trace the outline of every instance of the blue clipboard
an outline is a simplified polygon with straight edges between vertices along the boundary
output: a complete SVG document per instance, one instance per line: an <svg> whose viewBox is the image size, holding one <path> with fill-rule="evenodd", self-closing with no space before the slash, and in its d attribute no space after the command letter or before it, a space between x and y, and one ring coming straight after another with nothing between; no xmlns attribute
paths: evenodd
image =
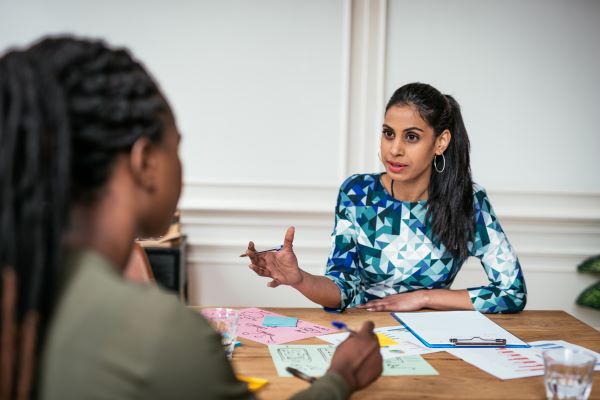
<svg viewBox="0 0 600 400"><path fill-rule="evenodd" d="M504 329L493 321L484 316L486 323L493 327L501 335L493 335L499 337L488 337L477 332L473 332L467 335L455 335L449 333L444 341L432 342L425 339L417 330L415 326L411 326L406 321L402 319L402 315L415 313L392 313L390 314L422 343L429 348L529 348L531 346ZM418 313L426 318L429 313L434 324L433 317L441 313L450 313L454 316L469 315L468 313L474 313L481 314L476 311L444 311L440 312L426 312ZM460 318L457 318L456 324L460 324ZM440 331L445 328L439 327Z"/></svg>

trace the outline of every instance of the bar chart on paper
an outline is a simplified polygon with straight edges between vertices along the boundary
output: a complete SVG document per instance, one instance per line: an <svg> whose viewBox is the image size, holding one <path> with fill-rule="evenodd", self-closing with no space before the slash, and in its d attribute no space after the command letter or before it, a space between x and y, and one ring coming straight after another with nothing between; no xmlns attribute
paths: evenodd
<svg viewBox="0 0 600 400"><path fill-rule="evenodd" d="M447 349L448 352L500 379L510 379L544 375L544 366L538 355L538 351L530 348L509 348L475 349L463 348L461 349Z"/></svg>

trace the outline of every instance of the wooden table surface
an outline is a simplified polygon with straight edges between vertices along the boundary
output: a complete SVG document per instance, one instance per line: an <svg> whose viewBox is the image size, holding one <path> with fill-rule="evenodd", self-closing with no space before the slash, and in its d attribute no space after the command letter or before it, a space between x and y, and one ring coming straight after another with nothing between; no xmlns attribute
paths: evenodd
<svg viewBox="0 0 600 400"><path fill-rule="evenodd" d="M503 381L445 352L422 355L439 372L438 376L409 376L381 377L369 387L354 394L353 399L515 399L545 399L543 377L522 378ZM600 352L600 333L567 313L560 311L525 311L519 314L487 315L494 321L525 341L548 340L564 340ZM253 341L241 339L242 346L235 349L233 360L234 369L239 374L269 379L269 384L256 394L262 399L284 399L309 385L298 379L278 376L267 346ZM366 320L372 320L377 327L399 325L389 313L350 309L342 314L327 313L317 308L265 308L270 311L327 326L334 320L341 320L356 329ZM600 398L600 373L595 373L591 398ZM296 344L324 344L320 339L313 338L292 342Z"/></svg>

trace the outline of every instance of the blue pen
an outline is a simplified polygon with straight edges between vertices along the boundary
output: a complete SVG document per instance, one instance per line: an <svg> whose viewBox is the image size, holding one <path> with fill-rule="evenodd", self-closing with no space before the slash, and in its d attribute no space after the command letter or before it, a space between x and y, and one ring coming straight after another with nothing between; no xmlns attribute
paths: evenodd
<svg viewBox="0 0 600 400"><path fill-rule="evenodd" d="M340 321L332 321L331 324L336 328L340 330L344 330L352 334L356 334L356 331L355 331L351 329L344 323Z"/></svg>

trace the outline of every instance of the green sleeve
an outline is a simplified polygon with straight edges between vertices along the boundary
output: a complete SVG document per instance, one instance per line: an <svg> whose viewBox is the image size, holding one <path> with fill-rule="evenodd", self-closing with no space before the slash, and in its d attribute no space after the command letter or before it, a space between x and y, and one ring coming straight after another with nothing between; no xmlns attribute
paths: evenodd
<svg viewBox="0 0 600 400"><path fill-rule="evenodd" d="M348 399L351 393L345 380L340 375L328 373L324 376L312 384L309 388L294 395L291 399L296 400L311 400L315 399L322 400L337 400Z"/></svg>
<svg viewBox="0 0 600 400"><path fill-rule="evenodd" d="M154 400L165 399L253 399L254 397L248 390L246 384L237 380L230 364L225 355L219 336L201 316L190 310L177 307L169 317L170 321L165 323L161 337L155 350L155 358L149 374L145 393L141 398Z"/></svg>

